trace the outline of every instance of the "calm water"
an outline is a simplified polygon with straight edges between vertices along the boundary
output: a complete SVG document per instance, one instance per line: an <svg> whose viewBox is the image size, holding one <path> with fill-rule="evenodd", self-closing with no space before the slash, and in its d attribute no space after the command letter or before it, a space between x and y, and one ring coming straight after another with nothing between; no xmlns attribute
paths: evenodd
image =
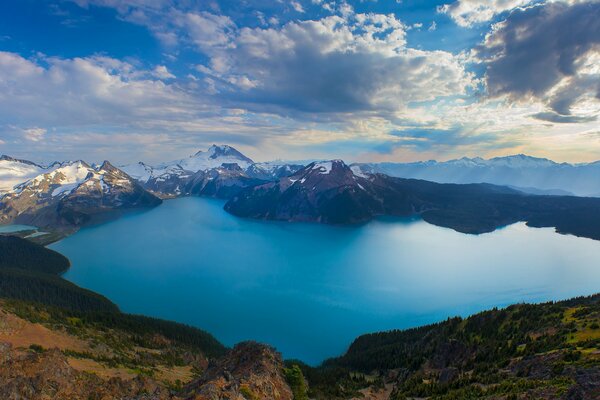
<svg viewBox="0 0 600 400"><path fill-rule="evenodd" d="M271 223L238 219L222 211L222 202L197 197L168 201L154 210L125 217L117 221L86 229L52 246L70 258L73 266L64 276L79 285L102 293L117 303L123 311L177 320L206 329L228 346L249 338L273 344L287 357L314 363L343 352L354 337L363 333L413 326L521 301L544 301L600 292L600 242L556 234L552 229L534 229L516 224L490 234L472 236L433 226L419 220L380 220L361 227L335 227L312 224Z"/></svg>
<svg viewBox="0 0 600 400"><path fill-rule="evenodd" d="M11 233L23 231L28 230L36 230L37 228L33 226L25 225L12 224L10 225L0 225L0 233Z"/></svg>

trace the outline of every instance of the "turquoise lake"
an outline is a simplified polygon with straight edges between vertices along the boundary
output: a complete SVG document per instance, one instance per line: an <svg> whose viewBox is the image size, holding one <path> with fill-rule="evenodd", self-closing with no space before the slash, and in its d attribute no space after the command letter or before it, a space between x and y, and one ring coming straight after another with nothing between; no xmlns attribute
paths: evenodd
<svg viewBox="0 0 600 400"><path fill-rule="evenodd" d="M342 353L356 336L364 333L414 326L522 301L538 302L591 294L600 291L600 242L557 234L551 229L533 229L519 223L482 236L467 235L430 225L420 220L384 219L356 227L340 227L311 224L261 222L236 218L222 210L223 202L201 198L183 198L169 201L150 211L128 215L112 222L84 229L50 247L68 256L73 265L64 278L107 296L126 312L143 314L183 322L209 331L227 346L250 338L273 345L287 358L298 358L313 364Z"/></svg>

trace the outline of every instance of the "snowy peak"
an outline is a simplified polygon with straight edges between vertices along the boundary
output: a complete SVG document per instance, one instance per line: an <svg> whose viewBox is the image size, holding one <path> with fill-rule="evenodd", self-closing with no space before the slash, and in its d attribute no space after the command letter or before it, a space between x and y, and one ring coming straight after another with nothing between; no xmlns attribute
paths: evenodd
<svg viewBox="0 0 600 400"><path fill-rule="evenodd" d="M324 190L334 187L340 187L354 186L362 188L361 183L366 177L366 175L360 174L356 174L344 161L337 159L338 160L320 161L311 163L290 176L281 179L279 184L285 187L292 185L299 185L304 186L306 190L317 191Z"/></svg>
<svg viewBox="0 0 600 400"><path fill-rule="evenodd" d="M194 174L220 168L224 168L230 170L234 168L234 164L244 171L248 169L254 162L233 147L226 145L213 145L206 151L200 151L193 155L187 158L164 163L153 166L148 165L141 162L120 167L127 174L143 184L152 186L155 191L154 183L171 182L177 180L182 181L191 178ZM183 181L179 183L183 186Z"/></svg>
<svg viewBox="0 0 600 400"><path fill-rule="evenodd" d="M213 144L207 151L210 159L227 158L231 158L238 159L243 162L251 164L254 163L251 159L244 155L236 149L228 145L217 145ZM201 152L197 153L196 152L196 156L200 154Z"/></svg>
<svg viewBox="0 0 600 400"><path fill-rule="evenodd" d="M217 145L213 144L207 151L200 151L191 157L189 158L195 158L203 160L210 160L219 161L223 160L224 163L228 163L237 162L240 167L245 168L254 162L249 158L244 155L236 149L228 145Z"/></svg>
<svg viewBox="0 0 600 400"><path fill-rule="evenodd" d="M35 163L34 162L22 159L18 159L11 157L7 155L1 155L0 157L0 161L4 161L8 162L24 164L37 167L38 168L43 169L44 167Z"/></svg>
<svg viewBox="0 0 600 400"><path fill-rule="evenodd" d="M16 195L21 195L26 194L32 197L45 197L49 195L53 197L68 194L92 175L96 172L86 163L82 161L67 162L52 171L43 173L15 187L9 194Z"/></svg>
<svg viewBox="0 0 600 400"><path fill-rule="evenodd" d="M529 156L522 154L518 154L510 156L502 157L498 157L490 159L487 162L490 164L501 166L505 166L514 168L535 167L546 167L550 166L557 165L555 162L544 158L540 158Z"/></svg>
<svg viewBox="0 0 600 400"><path fill-rule="evenodd" d="M35 177L49 169L29 161L17 159L4 155L0 157L0 193L11 191L16 186L26 181Z"/></svg>

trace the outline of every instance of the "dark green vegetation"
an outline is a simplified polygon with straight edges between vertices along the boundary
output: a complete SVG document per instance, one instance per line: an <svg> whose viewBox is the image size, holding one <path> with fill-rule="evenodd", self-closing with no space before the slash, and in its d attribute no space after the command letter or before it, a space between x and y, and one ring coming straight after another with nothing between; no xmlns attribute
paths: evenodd
<svg viewBox="0 0 600 400"><path fill-rule="evenodd" d="M69 265L68 259L58 253L23 239L15 237L0 237L0 246L6 246L0 253L0 298L20 301L6 300L16 314L34 322L48 322L68 326L73 319L79 321L77 326L98 329L112 329L124 332L140 341L146 342L159 335L169 340L196 350L209 357L215 357L223 354L226 349L213 336L202 330L181 324L142 316L121 313L115 304L99 294L79 287L59 277L56 273L63 272Z"/></svg>
<svg viewBox="0 0 600 400"><path fill-rule="evenodd" d="M88 312L95 311L118 312L118 307L104 297L94 292L79 287L57 276L37 272L18 269L0 268L0 298L14 299L51 305L64 308L76 312Z"/></svg>
<svg viewBox="0 0 600 400"><path fill-rule="evenodd" d="M478 398L570 398L595 399L600 396L600 295L559 302L535 305L519 304L500 310L495 309L466 318L452 318L440 323L407 330L376 333L362 336L354 341L345 355L326 361L322 367L315 369L303 366L303 370L311 385L311 395L321 399L347 398L359 388L371 385L393 389L392 399L420 398L453 399Z"/></svg>
<svg viewBox="0 0 600 400"><path fill-rule="evenodd" d="M53 274L58 274L64 272L69 268L70 264L69 260L61 254L37 244L31 242L14 236L0 236L0 268L15 268L38 272Z"/></svg>
<svg viewBox="0 0 600 400"><path fill-rule="evenodd" d="M57 274L64 272L69 266L69 260L59 253L24 239L12 236L0 236L0 297L41 303L79 312L93 311L118 312L117 306L101 295L79 287L61 278Z"/></svg>
<svg viewBox="0 0 600 400"><path fill-rule="evenodd" d="M365 177L356 175L341 161L334 161L330 173L319 172L318 165L311 164L288 178L243 190L224 206L227 211L237 216L290 221L308 221L338 224L361 223L380 215L403 216L420 216L431 224L451 228L459 232L475 234L490 232L500 227L522 221L533 227L554 227L558 232L600 240L600 198L591 198L567 196L543 196L529 195L507 187L484 184L440 184L421 180L396 178L378 174Z"/></svg>
<svg viewBox="0 0 600 400"><path fill-rule="evenodd" d="M295 364L288 368L284 368L284 373L286 380L292 391L295 400L308 400L308 390L306 381L301 369L300 369L299 365Z"/></svg>

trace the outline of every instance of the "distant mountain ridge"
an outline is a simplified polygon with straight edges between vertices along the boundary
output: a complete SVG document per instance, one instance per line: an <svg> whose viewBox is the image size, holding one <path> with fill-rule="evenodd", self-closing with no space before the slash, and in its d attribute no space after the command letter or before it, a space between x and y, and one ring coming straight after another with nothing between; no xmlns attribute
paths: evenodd
<svg viewBox="0 0 600 400"><path fill-rule="evenodd" d="M522 221L533 227L553 227L559 232L600 240L600 199L589 197L529 195L509 187L486 184L443 184L414 179L395 178L380 173L370 174L355 166L351 167L339 160L310 164L289 177L245 189L226 203L225 210L237 216L271 220L296 221L347 224L368 222L375 217L385 215L406 217L417 216L432 224L453 229L459 232L477 234L490 232L500 227Z"/></svg>
<svg viewBox="0 0 600 400"><path fill-rule="evenodd" d="M572 164L566 163L559 163L546 159L519 154L511 156L493 158L486 160L480 157L470 158L466 157L445 162L431 161L404 163L383 162L379 163L357 163L353 165L368 173L381 173L396 177L422 179L440 183L488 183L522 188L525 192L531 189L531 193L536 194L545 191L551 193L567 193L579 196L600 196L600 162Z"/></svg>
<svg viewBox="0 0 600 400"><path fill-rule="evenodd" d="M428 222L470 233L489 232L503 225L519 221L528 221L531 226L553 226L562 232L600 239L600 231L590 225L595 219L595 200L569 197L573 193L584 193L589 196L600 188L600 163L578 164L556 163L550 160L522 155L485 159L479 158L464 158L443 162L430 161L413 163L357 163L348 165L341 160L317 161L304 165L279 161L257 163L229 145L213 145L206 151L199 151L187 158L150 166L142 162L116 167L108 162L92 166L82 161L55 162L47 166L6 156L0 159L0 223L23 223L51 229L72 230L115 212L136 208L152 207L160 204L160 199L185 196L208 196L229 200L224 208L235 215L264 219L319 222L341 224L365 222L378 215L420 215ZM499 202L499 194L512 196L509 205ZM445 181L462 184L458 187L432 184ZM461 203L472 206L469 211ZM539 195L526 197L525 193Z"/></svg>

